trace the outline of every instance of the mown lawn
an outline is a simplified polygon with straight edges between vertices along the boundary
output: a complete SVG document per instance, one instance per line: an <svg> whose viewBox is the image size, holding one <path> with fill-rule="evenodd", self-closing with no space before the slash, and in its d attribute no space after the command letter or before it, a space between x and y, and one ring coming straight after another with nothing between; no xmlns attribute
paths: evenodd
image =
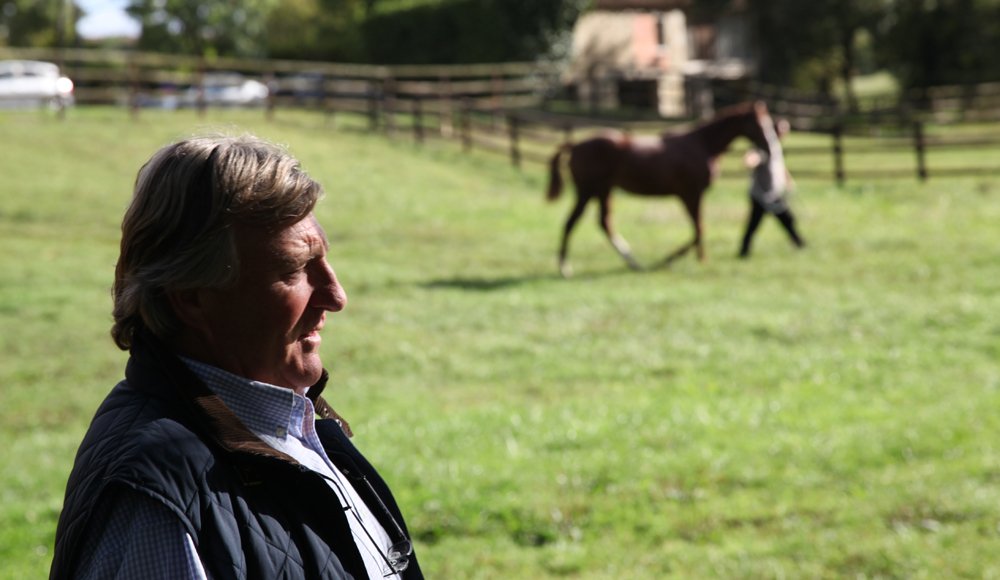
<svg viewBox="0 0 1000 580"><path fill-rule="evenodd" d="M407 516L424 569L431 578L836 577L999 577L1000 560L1000 178L975 178L831 183L801 179L794 204L809 248L793 251L774 221L765 221L749 262L734 258L747 206L742 178L721 180L706 200L708 262L685 258L667 270L629 272L597 231L593 208L574 235L571 256L577 276L568 281L556 276L555 249L572 193L550 205L544 202L545 171L539 165L513 170L501 156L463 155L455 145L413 145L337 128L318 115L283 113L268 123L260 112L144 113L136 122L114 109L77 109L63 123L41 113L0 113L0 437L0 578L44 578L66 478L77 446L99 401L120 377L125 357L110 342L110 285L117 253L118 228L137 168L159 145L191 133L247 131L286 144L328 191L317 212L332 238L331 260L350 296L349 308L328 321L324 358L334 378L332 402L353 424L357 443L390 481ZM617 197L616 224L643 263L652 264L690 235L676 199L651 200ZM998 152L975 152L989 161Z"/></svg>

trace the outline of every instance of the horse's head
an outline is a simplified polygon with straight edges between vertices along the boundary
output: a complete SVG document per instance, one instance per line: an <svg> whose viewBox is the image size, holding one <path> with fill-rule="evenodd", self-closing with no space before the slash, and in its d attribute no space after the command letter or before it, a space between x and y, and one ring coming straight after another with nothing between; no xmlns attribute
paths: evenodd
<svg viewBox="0 0 1000 580"><path fill-rule="evenodd" d="M768 153L771 151L771 143L777 142L778 138L775 128L775 123L768 111L766 104L762 101L756 101L751 106L746 116L746 124L744 130L744 136L750 140L757 147Z"/></svg>

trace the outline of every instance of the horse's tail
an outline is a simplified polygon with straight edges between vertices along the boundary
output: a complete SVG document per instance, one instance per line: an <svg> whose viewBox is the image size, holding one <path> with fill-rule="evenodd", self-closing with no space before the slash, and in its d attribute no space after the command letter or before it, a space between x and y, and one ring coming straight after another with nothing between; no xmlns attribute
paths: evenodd
<svg viewBox="0 0 1000 580"><path fill-rule="evenodd" d="M560 163L562 155L571 148L571 144L565 143L559 147L550 160L550 176L546 199L551 202L557 199L561 193L563 185L560 168Z"/></svg>

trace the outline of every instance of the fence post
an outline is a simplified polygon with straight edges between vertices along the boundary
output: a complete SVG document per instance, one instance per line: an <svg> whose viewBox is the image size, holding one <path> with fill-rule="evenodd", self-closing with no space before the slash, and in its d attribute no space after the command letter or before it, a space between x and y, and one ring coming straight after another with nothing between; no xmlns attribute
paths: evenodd
<svg viewBox="0 0 1000 580"><path fill-rule="evenodd" d="M510 139L510 152L512 164L517 168L520 168L520 154L518 144L518 125L519 121L514 114L509 114L507 118L508 122Z"/></svg>
<svg viewBox="0 0 1000 580"><path fill-rule="evenodd" d="M394 135L395 129L395 100L393 79L390 77L384 80L383 85L383 115L385 118L384 128L386 133L390 138Z"/></svg>
<svg viewBox="0 0 1000 580"><path fill-rule="evenodd" d="M471 124L471 106L469 98L464 98L461 110L461 135L464 153L472 150Z"/></svg>
<svg viewBox="0 0 1000 580"><path fill-rule="evenodd" d="M450 75L445 74L440 76L440 85L444 87L444 99L439 118L439 130L442 137L451 138L454 132L453 123L453 94Z"/></svg>
<svg viewBox="0 0 1000 580"><path fill-rule="evenodd" d="M332 91L330 89L331 84L335 84L338 78L333 75L328 76L327 73L322 73L321 78L320 107L325 115L325 124L330 127L335 127L336 104L337 94L336 90Z"/></svg>
<svg viewBox="0 0 1000 580"><path fill-rule="evenodd" d="M838 186L842 186L845 180L845 176L843 158L842 134L843 130L842 124L838 122L833 128L832 132L833 140L834 169L835 175L835 181Z"/></svg>
<svg viewBox="0 0 1000 580"><path fill-rule="evenodd" d="M423 123L422 118L421 97L416 95L413 101L413 127L415 139L418 144L422 144L423 140Z"/></svg>
<svg viewBox="0 0 1000 580"><path fill-rule="evenodd" d="M196 79L197 85L197 90L196 105L199 117L204 117L206 112L207 105L205 95L205 87L204 83L205 69L205 65L203 60L199 60Z"/></svg>
<svg viewBox="0 0 1000 580"><path fill-rule="evenodd" d="M61 75L69 76L70 72L66 69L64 50L62 46L63 42L60 37L58 43L60 47L57 52L56 63ZM55 103L56 107L56 118L62 122L65 118L66 101L61 97L56 99ZM63 33L62 29L65 19L61 14L58 20L57 34L61 36ZM6 12L7 7L5 4L4 11Z"/></svg>
<svg viewBox="0 0 1000 580"><path fill-rule="evenodd" d="M573 127L572 123L568 123L563 126L564 138L564 143L571 143L573 135Z"/></svg>
<svg viewBox="0 0 1000 580"><path fill-rule="evenodd" d="M369 130L373 131L377 130L379 124L378 103L381 92L380 83L373 80L368 82L368 104Z"/></svg>
<svg viewBox="0 0 1000 580"><path fill-rule="evenodd" d="M276 104L277 94L279 87L276 75L274 71L268 71L264 76L264 84L267 86L268 92L266 100L265 117L267 121L272 121L274 118Z"/></svg>
<svg viewBox="0 0 1000 580"><path fill-rule="evenodd" d="M923 131L922 122L918 120L914 122L914 139L917 161L917 174L920 181L925 181L929 178L926 166L925 153L926 146Z"/></svg>
<svg viewBox="0 0 1000 580"><path fill-rule="evenodd" d="M500 110L500 94L502 90L502 79L495 73L491 75L490 90L491 95L490 100L490 106L492 111L491 124L491 129L496 130L497 128L498 122L501 117Z"/></svg>
<svg viewBox="0 0 1000 580"><path fill-rule="evenodd" d="M128 58L129 90L129 106L130 116L133 121L138 119L139 115L139 108L138 95L139 91L138 82L138 71L134 56L130 51Z"/></svg>

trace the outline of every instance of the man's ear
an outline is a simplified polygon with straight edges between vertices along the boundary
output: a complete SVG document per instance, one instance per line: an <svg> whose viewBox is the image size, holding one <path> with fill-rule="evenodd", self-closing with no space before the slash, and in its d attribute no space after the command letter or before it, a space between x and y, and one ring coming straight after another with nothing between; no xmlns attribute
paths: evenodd
<svg viewBox="0 0 1000 580"><path fill-rule="evenodd" d="M200 330L204 330L207 322L205 316L204 296L201 290L191 289L186 290L172 290L166 292L166 296L176 316L183 326L194 329Z"/></svg>

